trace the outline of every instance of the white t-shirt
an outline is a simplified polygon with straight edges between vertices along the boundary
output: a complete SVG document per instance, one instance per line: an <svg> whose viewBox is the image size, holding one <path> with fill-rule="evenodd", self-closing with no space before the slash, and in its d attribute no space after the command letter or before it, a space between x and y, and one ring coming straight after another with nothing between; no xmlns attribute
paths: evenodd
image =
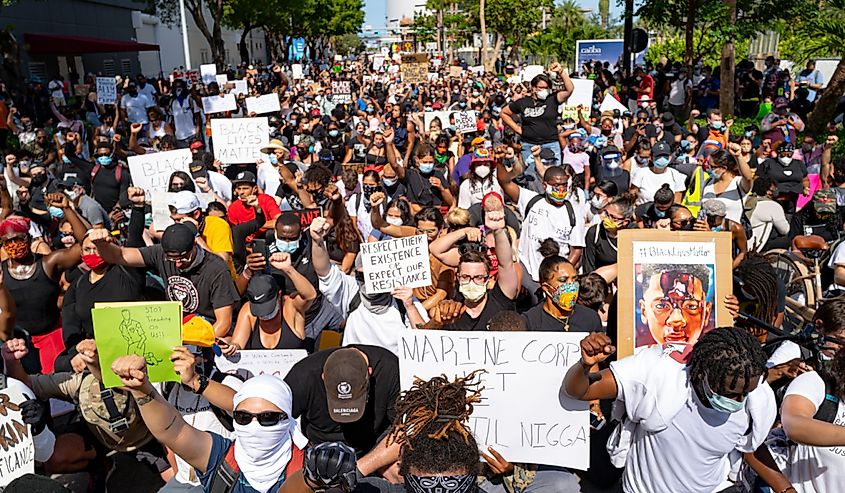
<svg viewBox="0 0 845 493"><path fill-rule="evenodd" d="M149 123L146 111L147 108L154 106L154 102L145 95L139 93L134 97L128 94L123 95L120 102L121 107L125 109L129 123L140 123L145 124Z"/></svg>
<svg viewBox="0 0 845 493"><path fill-rule="evenodd" d="M790 225L786 218L782 206L773 200L758 200L750 219L753 234L750 244L756 249L761 248L770 238L773 230L784 236L789 232Z"/></svg>
<svg viewBox="0 0 845 493"><path fill-rule="evenodd" d="M743 193L740 189L740 185L742 177L736 176L721 194L716 194L714 183L711 179L706 182L702 192L702 203L707 200L711 199L715 199L723 203L726 207L726 218L734 222L740 223L743 212L743 202L747 193Z"/></svg>
<svg viewBox="0 0 845 493"><path fill-rule="evenodd" d="M496 192L503 196L503 192L495 176L495 171L490 176L491 179L478 181L475 185L468 179L462 181L459 190L458 203L457 208L468 209L470 206L481 202L483 198L487 193Z"/></svg>
<svg viewBox="0 0 845 493"><path fill-rule="evenodd" d="M346 204L347 212L351 217L355 217L358 229L365 241L374 231L371 219L371 211L366 210L366 204L367 200L362 193L355 193L348 198ZM387 203L383 202L379 207L381 213L386 212Z"/></svg>
<svg viewBox="0 0 845 493"><path fill-rule="evenodd" d="M833 447L820 447L798 444L794 448L785 474L798 493L837 493L845 490L845 445ZM807 372L796 377L787 389L785 396L794 395L802 396L812 402L816 411L825 398L825 383L817 372ZM834 424L845 427L845 405L840 399Z"/></svg>
<svg viewBox="0 0 845 493"><path fill-rule="evenodd" d="M589 167L589 154L585 152L572 153L569 149L567 145L563 150L562 162L570 165L576 174L580 174L583 173L585 167Z"/></svg>
<svg viewBox="0 0 845 493"><path fill-rule="evenodd" d="M672 82L670 86L670 92L668 102L674 106L680 106L684 104L686 99L686 89L691 86L691 81L687 78L681 79L679 78Z"/></svg>
<svg viewBox="0 0 845 493"><path fill-rule="evenodd" d="M281 184L281 178L278 170L270 163L268 158L262 158L264 161L257 167L257 185L267 194L275 196Z"/></svg>
<svg viewBox="0 0 845 493"><path fill-rule="evenodd" d="M635 205L640 205L654 200L654 194L660 189L662 185L668 183L673 192L683 192L686 190L685 181L685 175L672 168L666 168L665 172L658 174L653 171L649 168L640 168L636 174L632 174L631 185L636 186L639 190L639 196Z"/></svg>
<svg viewBox="0 0 845 493"><path fill-rule="evenodd" d="M841 242L836 248L828 263L828 267L835 270L837 265L841 265L845 266L845 242ZM845 286L838 285L834 282L830 289L845 289Z"/></svg>
<svg viewBox="0 0 845 493"><path fill-rule="evenodd" d="M196 129L194 115L201 112L190 97L186 97L181 104L175 96L170 105L173 116L174 131L175 137L179 140L184 140L196 135Z"/></svg>
<svg viewBox="0 0 845 493"><path fill-rule="evenodd" d="M155 97L156 91L152 84L146 83L144 87L137 86L137 90L139 94L143 94L148 97L150 101L155 101Z"/></svg>
<svg viewBox="0 0 845 493"><path fill-rule="evenodd" d="M232 182L224 175L215 171L208 170L208 181L211 188L216 194L228 201L232 201Z"/></svg>
<svg viewBox="0 0 845 493"><path fill-rule="evenodd" d="M570 247L585 247L585 235L584 216L577 205L572 203L575 219L575 224L571 224L566 206L557 207L551 204L544 198L537 200L526 216L526 208L533 197L540 195L530 190L520 187L518 208L524 219L518 254L520 260L526 267L533 280L537 280L539 267L544 257L537 251L540 245L546 238L553 238L560 247L560 256L565 258L569 255Z"/></svg>

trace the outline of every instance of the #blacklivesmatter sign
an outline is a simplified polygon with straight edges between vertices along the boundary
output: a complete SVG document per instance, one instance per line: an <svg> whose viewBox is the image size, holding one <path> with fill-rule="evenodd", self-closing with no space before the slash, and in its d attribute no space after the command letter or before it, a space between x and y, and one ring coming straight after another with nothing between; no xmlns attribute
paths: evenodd
<svg viewBox="0 0 845 493"><path fill-rule="evenodd" d="M589 467L590 447L590 432L588 403L571 399L561 391L561 382L570 367L581 359L580 342L585 334L558 332L473 332L424 330L401 330L399 347L400 381L403 390L408 390L416 378L426 380L443 374L449 379L464 377L477 370L483 370L473 381L481 391L480 402L474 404L469 426L480 448L492 447L509 461L568 467L585 470Z"/></svg>
<svg viewBox="0 0 845 493"><path fill-rule="evenodd" d="M29 399L26 395L16 388L7 387L0 392L0 487L5 487L13 480L26 474L34 474L35 458L35 450L30 427L24 423L21 414L20 404Z"/></svg>
<svg viewBox="0 0 845 493"><path fill-rule="evenodd" d="M428 242L426 235L414 236L361 244L361 250L366 293L381 293L388 292L397 287L408 287L412 288L428 286L432 283L431 278Z"/></svg>

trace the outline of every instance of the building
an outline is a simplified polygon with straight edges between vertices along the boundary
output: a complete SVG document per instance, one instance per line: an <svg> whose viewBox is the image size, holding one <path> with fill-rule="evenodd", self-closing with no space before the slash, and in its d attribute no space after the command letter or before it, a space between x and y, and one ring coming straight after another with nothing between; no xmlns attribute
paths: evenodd
<svg viewBox="0 0 845 493"><path fill-rule="evenodd" d="M387 29L399 29L402 23L403 19L413 20L416 14L426 12L426 0L386 0Z"/></svg>

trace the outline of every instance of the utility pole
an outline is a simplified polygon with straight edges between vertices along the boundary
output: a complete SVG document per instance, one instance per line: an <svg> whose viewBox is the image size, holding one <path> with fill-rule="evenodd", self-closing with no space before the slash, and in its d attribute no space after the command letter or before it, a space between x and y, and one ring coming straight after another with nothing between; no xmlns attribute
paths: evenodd
<svg viewBox="0 0 845 493"><path fill-rule="evenodd" d="M445 8L444 4L444 0L440 0L440 6L438 18L438 37L440 48L442 55L445 60L447 50L446 46L445 37L444 16Z"/></svg>
<svg viewBox="0 0 845 493"><path fill-rule="evenodd" d="M632 41L634 0L625 0L624 27L624 35L622 68L627 71L627 76L630 76L632 63Z"/></svg>
<svg viewBox="0 0 845 493"><path fill-rule="evenodd" d="M180 19L182 34L182 40L184 53L185 69L187 70L191 70L191 63L189 43L186 18L185 11L184 0L179 0L180 15Z"/></svg>

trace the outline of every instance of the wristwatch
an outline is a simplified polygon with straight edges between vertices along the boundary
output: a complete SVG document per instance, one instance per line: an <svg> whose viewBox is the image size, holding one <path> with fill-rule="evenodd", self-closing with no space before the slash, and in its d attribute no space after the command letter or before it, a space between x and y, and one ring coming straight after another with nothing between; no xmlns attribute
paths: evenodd
<svg viewBox="0 0 845 493"><path fill-rule="evenodd" d="M201 395L205 391L209 384L209 378L204 375L200 375L198 379L199 380L199 384L197 389L196 390L192 390L192 392L198 395Z"/></svg>

